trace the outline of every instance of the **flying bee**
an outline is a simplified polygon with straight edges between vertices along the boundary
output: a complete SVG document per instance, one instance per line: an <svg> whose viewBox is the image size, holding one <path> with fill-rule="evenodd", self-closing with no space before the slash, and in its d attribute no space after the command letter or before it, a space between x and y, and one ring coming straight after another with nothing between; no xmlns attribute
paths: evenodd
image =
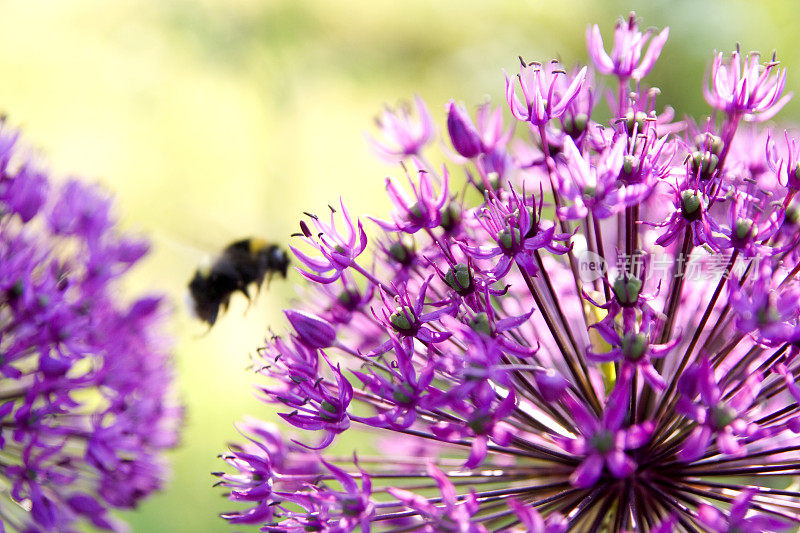
<svg viewBox="0 0 800 533"><path fill-rule="evenodd" d="M218 317L220 307L227 309L232 295L239 290L250 300L249 286L255 283L259 289L266 279L269 280L274 273L278 273L285 279L290 261L286 252L277 245L270 244L260 239L248 238L233 242L226 247L218 258L205 268L198 268L188 286L190 305L196 317L212 326Z"/></svg>

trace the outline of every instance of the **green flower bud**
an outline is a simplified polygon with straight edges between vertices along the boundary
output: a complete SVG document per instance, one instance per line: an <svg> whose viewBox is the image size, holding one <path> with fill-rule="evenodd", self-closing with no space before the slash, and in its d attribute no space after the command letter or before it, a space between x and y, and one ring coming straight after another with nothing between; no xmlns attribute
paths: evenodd
<svg viewBox="0 0 800 533"><path fill-rule="evenodd" d="M586 131L589 119L587 115L583 113L579 113L573 116L575 117L565 115L563 121L563 131L572 137L576 138Z"/></svg>
<svg viewBox="0 0 800 533"><path fill-rule="evenodd" d="M518 245L521 241L521 234L518 228L513 228L513 230L508 229L500 232L497 237L497 241L501 248L506 251L511 251L515 245Z"/></svg>
<svg viewBox="0 0 800 533"><path fill-rule="evenodd" d="M488 317L486 313L481 312L476 314L470 321L469 324L473 331L489 336L491 335L491 326Z"/></svg>
<svg viewBox="0 0 800 533"><path fill-rule="evenodd" d="M414 391L412 387L407 383L404 382L394 389L392 396L394 400L401 404L407 404L411 402Z"/></svg>
<svg viewBox="0 0 800 533"><path fill-rule="evenodd" d="M391 244L388 250L389 257L398 263L405 265L409 264L415 255L415 248L413 240L409 237L404 235L397 241Z"/></svg>
<svg viewBox="0 0 800 533"><path fill-rule="evenodd" d="M634 113L634 110L630 110L626 113L625 120L626 131L629 136L633 135L635 126L638 134L643 133L647 117L646 113L639 111Z"/></svg>
<svg viewBox="0 0 800 533"><path fill-rule="evenodd" d="M416 219L418 220L423 218L424 216L422 208L419 203L420 202L416 202L409 210L412 219Z"/></svg>
<svg viewBox="0 0 800 533"><path fill-rule="evenodd" d="M706 180L710 179L716 169L719 162L719 157L715 154L704 151L694 151L691 156L692 170L696 175L699 171L699 176L701 180Z"/></svg>
<svg viewBox="0 0 800 533"><path fill-rule="evenodd" d="M469 420L468 425L476 434L484 434L488 430L491 417L487 414L483 414L475 417Z"/></svg>
<svg viewBox="0 0 800 533"><path fill-rule="evenodd" d="M626 277L618 277L613 284L613 291L619 303L624 307L632 307L638 300L642 286L642 281L634 276L630 275Z"/></svg>
<svg viewBox="0 0 800 533"><path fill-rule="evenodd" d="M494 172L489 172L486 177L493 190L497 190L500 189L500 177L498 173ZM480 181L476 181L476 187L482 195L486 190L483 182L479 180Z"/></svg>
<svg viewBox="0 0 800 533"><path fill-rule="evenodd" d="M345 306L349 306L352 302L353 301L353 297L349 291L345 290L344 290L338 295L337 299L341 304Z"/></svg>
<svg viewBox="0 0 800 533"><path fill-rule="evenodd" d="M471 293L473 290L473 286L472 273L469 267L463 263L459 263L449 269L445 276L445 281L447 285L462 296Z"/></svg>
<svg viewBox="0 0 800 533"><path fill-rule="evenodd" d="M341 503L342 509L342 514L346 516L359 516L363 510L363 506L362 502L358 499L354 498L344 498Z"/></svg>
<svg viewBox="0 0 800 533"><path fill-rule="evenodd" d="M693 191L689 190L686 190L681 193L681 206L682 216L689 221L694 221L699 219L702 213L702 201L699 195Z"/></svg>
<svg viewBox="0 0 800 533"><path fill-rule="evenodd" d="M444 209L441 214L440 226L446 231L452 231L461 220L461 214L459 206L450 201Z"/></svg>
<svg viewBox="0 0 800 533"><path fill-rule="evenodd" d="M709 151L715 155L719 155L724 147L724 143L720 137L708 132L698 134L694 138L694 143L697 150L702 151Z"/></svg>
<svg viewBox="0 0 800 533"><path fill-rule="evenodd" d="M413 323L410 321L416 319L412 307L406 306L396 308L395 312L391 314L389 318L390 322L395 329L400 332L410 332L413 328Z"/></svg>
<svg viewBox="0 0 800 533"><path fill-rule="evenodd" d="M337 414L338 410L335 406L326 400L323 400L320 405L322 409L319 412L320 416L327 419L334 420L338 418Z"/></svg>
<svg viewBox="0 0 800 533"><path fill-rule="evenodd" d="M639 161L637 157L633 155L626 155L623 159L622 173L625 175L630 176L633 172L639 165Z"/></svg>
<svg viewBox="0 0 800 533"><path fill-rule="evenodd" d="M735 230L735 235L737 239L743 241L747 239L752 236L753 228L753 220L741 219L741 218L736 221Z"/></svg>

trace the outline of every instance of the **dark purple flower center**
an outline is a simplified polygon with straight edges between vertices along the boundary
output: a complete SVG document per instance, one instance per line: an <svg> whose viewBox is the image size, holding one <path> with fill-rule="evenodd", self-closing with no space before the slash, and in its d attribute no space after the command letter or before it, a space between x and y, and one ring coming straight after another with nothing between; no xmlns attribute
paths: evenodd
<svg viewBox="0 0 800 533"><path fill-rule="evenodd" d="M441 213L441 217L440 226L446 231L451 231L455 229L461 219L460 209L454 203L449 203L443 210Z"/></svg>
<svg viewBox="0 0 800 533"><path fill-rule="evenodd" d="M784 223L793 226L797 226L800 221L800 206L793 204L786 208Z"/></svg>
<svg viewBox="0 0 800 533"><path fill-rule="evenodd" d="M469 428L473 430L477 435L485 434L490 427L491 421L491 415L484 413L480 413L482 414L477 414L470 419L468 423Z"/></svg>
<svg viewBox="0 0 800 533"><path fill-rule="evenodd" d="M345 516L357 516L361 514L365 509L364 502L359 498L346 498L342 500L342 511Z"/></svg>
<svg viewBox="0 0 800 533"><path fill-rule="evenodd" d="M565 115L562 122L564 132L574 138L579 137L586 129L588 124L589 118L585 113L578 113L573 116Z"/></svg>
<svg viewBox="0 0 800 533"><path fill-rule="evenodd" d="M402 238L399 240L394 242L389 246L388 253L391 258L398 263L405 265L411 264L414 256L414 243L408 239Z"/></svg>
<svg viewBox="0 0 800 533"><path fill-rule="evenodd" d="M600 430L591 437L590 441L593 448L600 454L604 454L610 451L614 448L615 436L613 432L605 430Z"/></svg>
<svg viewBox="0 0 800 533"><path fill-rule="evenodd" d="M723 403L719 403L711 408L710 413L710 420L713 426L718 430L722 429L734 421L737 417L736 411Z"/></svg>
<svg viewBox="0 0 800 533"><path fill-rule="evenodd" d="M401 404L408 404L412 403L415 392L412 386L406 382L402 382L399 386L395 388L392 394L394 400Z"/></svg>
<svg viewBox="0 0 800 533"><path fill-rule="evenodd" d="M491 329L491 325L487 313L482 312L477 314L470 320L469 324L472 330L478 333L483 334L490 337L492 333Z"/></svg>
<svg viewBox="0 0 800 533"><path fill-rule="evenodd" d="M417 202L409 208L409 217L412 222L425 222L427 219L426 212L427 214L427 209L418 202Z"/></svg>
<svg viewBox="0 0 800 533"><path fill-rule="evenodd" d="M645 334L639 333L631 333L624 336L622 340L622 348L625 358L632 361L637 361L643 357L647 352L649 345L649 339Z"/></svg>

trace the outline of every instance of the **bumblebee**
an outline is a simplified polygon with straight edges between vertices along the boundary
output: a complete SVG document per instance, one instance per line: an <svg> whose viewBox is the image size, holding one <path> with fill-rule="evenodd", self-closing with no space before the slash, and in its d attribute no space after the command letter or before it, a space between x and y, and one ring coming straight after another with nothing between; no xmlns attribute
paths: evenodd
<svg viewBox="0 0 800 533"><path fill-rule="evenodd" d="M220 308L226 310L233 294L238 291L250 299L249 287L255 283L258 288L275 273L279 273L285 279L290 261L287 253L277 245L269 244L261 239L247 238L230 243L214 261L207 268L198 268L188 285L188 294L191 308L196 317L212 326L217 320Z"/></svg>

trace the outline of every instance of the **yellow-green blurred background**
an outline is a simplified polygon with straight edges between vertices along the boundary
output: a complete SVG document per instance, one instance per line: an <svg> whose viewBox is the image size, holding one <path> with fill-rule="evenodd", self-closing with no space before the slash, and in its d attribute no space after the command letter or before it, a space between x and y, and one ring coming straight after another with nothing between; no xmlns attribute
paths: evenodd
<svg viewBox="0 0 800 533"><path fill-rule="evenodd" d="M236 435L234 423L247 414L269 419L270 409L253 398L248 356L260 343L270 323L279 332L284 326L280 309L291 299L299 277L271 286L245 314L245 300L235 299L231 310L210 332L187 316L181 300L185 284L202 257L239 236L256 234L285 244L302 210L319 211L342 195L354 213L382 214L388 204L382 196L384 175L394 171L371 156L362 138L381 106L419 93L429 104L439 126L443 125L444 105L451 96L470 105L503 95L502 68L516 69L518 54L529 60L559 57L567 65L586 60L584 34L588 23L599 22L608 45L615 18L635 8L645 25L671 26L671 37L649 82L662 88L661 102L674 104L680 114L706 112L700 90L704 71L714 49L759 49L767 56L775 47L789 71L789 88L800 88L800 2L728 1L570 2L566 1L348 0L165 0L115 1L20 0L0 3L0 109L21 127L57 175L77 174L104 184L118 196L118 211L126 227L152 235L156 253L134 273L131 290L164 290L174 298L176 350L180 389L189 411L182 446L170 455L175 467L168 488L125 516L136 532L203 532L233 530L215 516L229 507L208 473L224 466L216 457ZM782 117L797 120L800 105L794 101Z"/></svg>

